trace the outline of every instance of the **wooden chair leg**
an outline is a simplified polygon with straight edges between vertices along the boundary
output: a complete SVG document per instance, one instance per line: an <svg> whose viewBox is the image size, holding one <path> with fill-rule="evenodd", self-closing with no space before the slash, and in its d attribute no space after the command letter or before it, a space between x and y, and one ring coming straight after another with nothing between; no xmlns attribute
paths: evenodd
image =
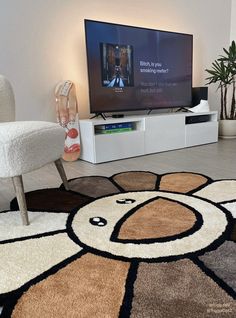
<svg viewBox="0 0 236 318"><path fill-rule="evenodd" d="M70 190L68 181L67 180L67 179L64 168L63 169L63 165L61 159L59 159L54 162L59 173L63 183L66 190Z"/></svg>
<svg viewBox="0 0 236 318"><path fill-rule="evenodd" d="M13 183L16 194L18 204L22 219L23 225L29 225L29 222L27 208L25 197L24 189L23 185L23 181L22 176L16 176L12 178Z"/></svg>

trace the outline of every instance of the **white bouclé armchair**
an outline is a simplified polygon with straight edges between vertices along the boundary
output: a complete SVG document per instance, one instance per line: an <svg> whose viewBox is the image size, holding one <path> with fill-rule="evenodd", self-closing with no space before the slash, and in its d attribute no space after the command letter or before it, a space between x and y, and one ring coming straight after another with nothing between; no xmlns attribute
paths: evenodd
<svg viewBox="0 0 236 318"><path fill-rule="evenodd" d="M30 172L43 166L51 162L55 162L57 168L66 189L69 189L68 184L61 160L60 158L63 152L65 135L64 129L55 123L39 121L14 121L15 115L15 103L13 91L10 83L4 76L0 75L0 178L12 178L20 211L23 224L28 226L29 222L25 197L22 176L25 173Z"/></svg>

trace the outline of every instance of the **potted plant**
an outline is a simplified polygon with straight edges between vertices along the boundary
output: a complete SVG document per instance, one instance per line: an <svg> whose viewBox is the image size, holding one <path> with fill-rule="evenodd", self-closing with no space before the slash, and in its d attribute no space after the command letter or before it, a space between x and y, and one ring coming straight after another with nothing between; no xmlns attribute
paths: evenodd
<svg viewBox="0 0 236 318"><path fill-rule="evenodd" d="M215 83L219 84L217 89L220 89L221 97L220 117L219 128L219 135L223 138L236 138L236 111L235 96L236 82L235 84L236 76L236 48L235 41L232 42L228 49L223 48L224 54L219 56L212 64L212 68L205 70L211 75L206 78L208 84Z"/></svg>

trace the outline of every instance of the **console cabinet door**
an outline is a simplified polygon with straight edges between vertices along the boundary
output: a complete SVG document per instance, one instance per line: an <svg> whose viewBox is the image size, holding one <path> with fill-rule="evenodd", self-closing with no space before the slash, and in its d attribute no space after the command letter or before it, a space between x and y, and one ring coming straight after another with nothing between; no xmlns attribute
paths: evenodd
<svg viewBox="0 0 236 318"><path fill-rule="evenodd" d="M145 120L145 154L159 152L176 149L183 148L185 147L185 116L177 114L171 116L167 115L151 117L147 117Z"/></svg>
<svg viewBox="0 0 236 318"><path fill-rule="evenodd" d="M115 160L144 155L144 131L130 131L132 132L117 133L105 135L95 135L95 152L96 156L95 163L99 163L104 162Z"/></svg>
<svg viewBox="0 0 236 318"><path fill-rule="evenodd" d="M204 144L210 143L217 142L218 138L218 122L216 121L210 121L212 122L207 122L194 124L186 125L186 147L189 147Z"/></svg>

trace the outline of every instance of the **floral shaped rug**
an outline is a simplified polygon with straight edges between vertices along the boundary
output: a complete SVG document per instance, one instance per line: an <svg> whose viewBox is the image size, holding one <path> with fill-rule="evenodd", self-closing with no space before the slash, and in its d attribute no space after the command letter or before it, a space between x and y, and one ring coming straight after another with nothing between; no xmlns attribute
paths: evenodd
<svg viewBox="0 0 236 318"><path fill-rule="evenodd" d="M187 172L179 172L160 175L145 171L129 171L116 174L110 177L98 176L81 177L69 180L70 191L66 191L63 186L53 189L44 189L26 193L26 197L31 225L22 227L16 199L11 202L10 211L1 211L0 218L0 304L3 308L1 317L29 318L66 317L106 318L141 317L163 318L184 317L236 317L236 180L219 180L215 181L204 175Z"/></svg>

